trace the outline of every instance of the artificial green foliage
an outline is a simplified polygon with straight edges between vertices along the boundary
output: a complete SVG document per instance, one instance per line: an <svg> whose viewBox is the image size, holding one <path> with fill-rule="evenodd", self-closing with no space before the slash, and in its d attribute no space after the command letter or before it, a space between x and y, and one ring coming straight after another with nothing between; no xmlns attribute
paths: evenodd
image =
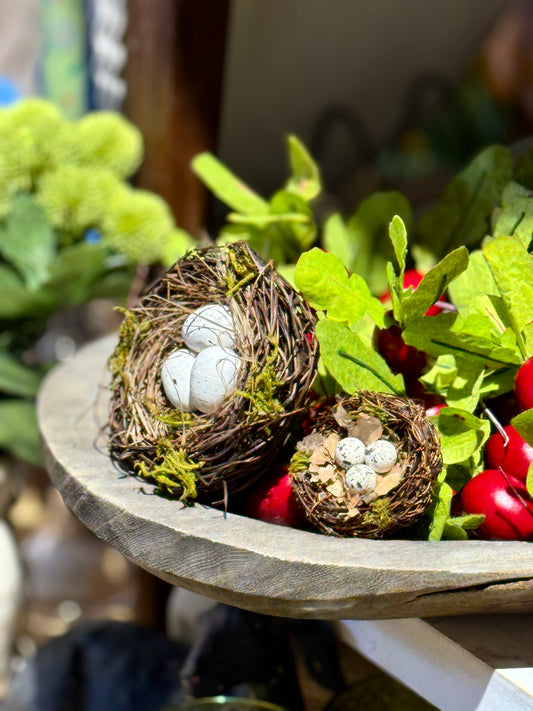
<svg viewBox="0 0 533 711"><path fill-rule="evenodd" d="M113 210L113 205L118 193L128 189L108 170L77 165L65 165L48 172L39 180L35 200L42 206L51 224L57 231L62 244L69 244L79 241L89 227L100 231L105 220L109 220Z"/></svg>
<svg viewBox="0 0 533 711"><path fill-rule="evenodd" d="M193 243L189 235L177 227L167 204L157 195L133 188L125 181L137 168L142 157L142 141L139 131L119 115L108 112L96 112L74 122L65 119L55 105L39 99L29 99L0 110L0 329L0 449L33 463L40 462L40 446L34 411L34 397L45 369L42 365L26 366L23 361L32 351L34 344L46 331L48 319L57 311L101 297L125 300L138 264L160 263L167 266L182 256Z"/></svg>
<svg viewBox="0 0 533 711"><path fill-rule="evenodd" d="M438 254L444 254L456 247L463 245L472 246L477 244L485 235L490 233L490 221L493 209L500 204L502 192L512 177L513 163L509 150L500 146L493 146L484 150L460 173L449 184L435 207L428 211L418 223L417 230L422 241L427 244Z"/></svg>
<svg viewBox="0 0 533 711"><path fill-rule="evenodd" d="M105 169L109 171L119 179L125 179L132 175L140 165L143 155L143 142L141 134L137 128L123 119L119 114L105 111L101 111L88 114L72 125L73 129L69 137L69 147L71 151L72 161L79 165L99 169Z"/></svg>

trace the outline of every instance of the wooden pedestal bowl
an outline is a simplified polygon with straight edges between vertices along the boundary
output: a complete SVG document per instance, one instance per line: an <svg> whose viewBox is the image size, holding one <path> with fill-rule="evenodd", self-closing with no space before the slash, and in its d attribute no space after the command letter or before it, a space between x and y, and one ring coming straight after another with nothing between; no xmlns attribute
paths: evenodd
<svg viewBox="0 0 533 711"><path fill-rule="evenodd" d="M83 524L137 565L170 583L235 606L267 614L299 618L346 619L375 619L483 613L533 612L533 544L517 542L448 541L444 542L344 539L277 526L199 505L188 507L153 494L150 484L119 472L109 458L101 428L107 419L108 401L106 362L117 341L112 336L84 347L72 360L55 368L44 381L38 401L38 417L44 441L45 462L53 482L67 505Z"/></svg>

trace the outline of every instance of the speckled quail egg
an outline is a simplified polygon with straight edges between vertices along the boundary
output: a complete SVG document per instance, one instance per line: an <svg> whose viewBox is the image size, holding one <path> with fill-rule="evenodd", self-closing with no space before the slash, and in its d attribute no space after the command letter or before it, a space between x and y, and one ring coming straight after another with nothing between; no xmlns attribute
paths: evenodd
<svg viewBox="0 0 533 711"><path fill-rule="evenodd" d="M335 460L337 464L345 469L347 469L354 465L364 463L365 445L361 440L355 437L347 437L340 440L337 445L335 451Z"/></svg>
<svg viewBox="0 0 533 711"><path fill-rule="evenodd" d="M393 443L384 439L379 439L367 447L364 460L366 464L378 473L386 473L392 468L397 461L397 454L396 449Z"/></svg>
<svg viewBox="0 0 533 711"><path fill-rule="evenodd" d="M198 308L187 317L183 325L182 334L185 344L189 349L198 352L208 347L217 346L230 349L236 345L236 336L233 318L229 306L217 304L208 304Z"/></svg>
<svg viewBox="0 0 533 711"><path fill-rule="evenodd" d="M217 345L203 349L196 357L191 373L190 395L192 407L206 414L213 413L236 387L238 373L241 362L240 357L233 351Z"/></svg>
<svg viewBox="0 0 533 711"><path fill-rule="evenodd" d="M177 349L171 353L164 361L161 368L161 379L164 392L166 396L173 406L185 412L191 411L190 392L191 371L195 360L195 354L186 349Z"/></svg>
<svg viewBox="0 0 533 711"><path fill-rule="evenodd" d="M349 468L345 476L345 482L347 487L359 493L365 493L371 491L376 487L377 481L377 473L371 468L364 464L358 464Z"/></svg>

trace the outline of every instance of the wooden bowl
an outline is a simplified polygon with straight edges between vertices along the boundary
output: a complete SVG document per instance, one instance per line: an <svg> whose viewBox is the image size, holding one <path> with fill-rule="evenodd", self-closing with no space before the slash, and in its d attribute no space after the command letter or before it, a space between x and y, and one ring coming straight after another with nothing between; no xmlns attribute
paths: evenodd
<svg viewBox="0 0 533 711"><path fill-rule="evenodd" d="M95 534L142 568L169 582L226 603L258 612L289 617L335 619L344 618L371 619L481 613L533 611L533 549L529 543L466 541L428 542L422 541L341 539L269 524L196 504L190 508L153 494L153 487L116 469L109 458L101 429L107 421L109 394L106 388L106 362L115 347L116 337L108 337L84 347L72 360L55 368L45 380L38 399L38 416L45 446L45 462L53 482L74 514Z"/></svg>

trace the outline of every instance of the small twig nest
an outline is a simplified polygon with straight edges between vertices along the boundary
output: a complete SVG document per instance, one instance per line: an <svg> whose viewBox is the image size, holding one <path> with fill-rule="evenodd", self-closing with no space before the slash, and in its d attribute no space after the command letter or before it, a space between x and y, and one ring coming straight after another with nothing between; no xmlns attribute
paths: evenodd
<svg viewBox="0 0 533 711"><path fill-rule="evenodd" d="M126 471L143 476L155 482L163 494L183 500L198 499L213 503L229 492L239 491L255 481L265 470L285 443L294 419L299 416L315 373L317 350L313 336L314 313L270 264L265 264L244 241L222 247L209 247L193 251L177 262L140 300L136 307L125 313L118 345L108 364L112 373L109 442L111 455ZM161 364L171 352L183 346L182 325L189 314L205 304L226 305L230 308L237 336L235 348L241 359L235 390L213 414L185 413L171 406L164 393L161 380Z"/></svg>
<svg viewBox="0 0 533 711"><path fill-rule="evenodd" d="M442 466L440 444L434 427L428 419L422 406L410 399L386 394L362 391L351 397L343 399L322 414L313 433L299 443L290 465L293 488L310 522L321 531L329 535L379 538L412 524L421 516L432 500L432 491L436 477ZM334 456L336 442L348 436L361 438L366 446L381 436L395 444L399 459L390 472L376 477L378 483L372 491L360 493L350 488L346 481L346 471L336 463Z"/></svg>

